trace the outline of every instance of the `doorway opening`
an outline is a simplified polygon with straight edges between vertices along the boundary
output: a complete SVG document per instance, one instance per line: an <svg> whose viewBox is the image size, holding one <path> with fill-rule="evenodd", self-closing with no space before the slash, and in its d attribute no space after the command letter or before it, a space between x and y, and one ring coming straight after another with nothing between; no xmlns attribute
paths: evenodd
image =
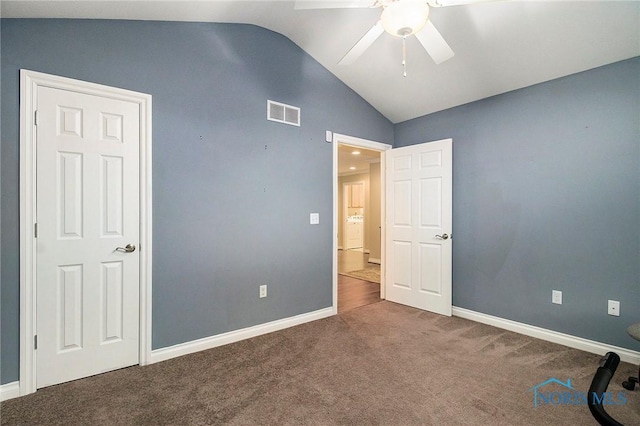
<svg viewBox="0 0 640 426"><path fill-rule="evenodd" d="M333 281L334 312L338 313L376 302L384 299L384 262L384 244L383 240L384 204L384 151L391 149L390 145L343 135L334 134L334 260Z"/></svg>

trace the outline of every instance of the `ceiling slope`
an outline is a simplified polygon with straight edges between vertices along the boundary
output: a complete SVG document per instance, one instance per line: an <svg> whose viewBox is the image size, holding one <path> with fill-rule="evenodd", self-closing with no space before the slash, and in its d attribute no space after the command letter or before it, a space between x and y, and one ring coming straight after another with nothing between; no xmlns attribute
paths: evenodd
<svg viewBox="0 0 640 426"><path fill-rule="evenodd" d="M437 66L414 37L407 38L407 77L403 77L401 39L383 33L363 55L350 65L337 65L341 58L379 19L381 9L343 9L295 10L293 1L93 1L19 1L3 0L0 5L2 18L80 18L249 23L264 27L282 34L292 40L394 123L400 122L477 100L640 55L640 1L500 1L431 9L430 18L455 53L454 57Z"/></svg>

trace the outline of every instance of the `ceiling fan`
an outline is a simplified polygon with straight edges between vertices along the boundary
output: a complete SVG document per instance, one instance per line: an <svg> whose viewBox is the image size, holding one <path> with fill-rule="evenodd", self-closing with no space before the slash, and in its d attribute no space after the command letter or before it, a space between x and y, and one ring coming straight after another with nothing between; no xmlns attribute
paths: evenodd
<svg viewBox="0 0 640 426"><path fill-rule="evenodd" d="M408 36L415 35L421 44L437 65L455 56L453 51L429 19L429 7L438 7L460 5L480 2L488 0L328 0L324 1L304 0L296 0L295 9L359 8L382 8L380 20L350 49L337 64L348 65L356 61L385 31L392 35L403 39L403 60L404 74L406 78L406 48L405 41Z"/></svg>

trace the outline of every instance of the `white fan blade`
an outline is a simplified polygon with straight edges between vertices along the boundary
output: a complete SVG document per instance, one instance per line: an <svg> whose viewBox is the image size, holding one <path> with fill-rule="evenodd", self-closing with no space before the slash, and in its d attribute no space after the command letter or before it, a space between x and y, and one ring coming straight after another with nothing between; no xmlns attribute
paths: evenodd
<svg viewBox="0 0 640 426"><path fill-rule="evenodd" d="M447 43L439 32L429 19L423 29L416 33L415 35L422 45L432 58L437 65L449 59L454 56L454 52Z"/></svg>
<svg viewBox="0 0 640 426"><path fill-rule="evenodd" d="M505 1L503 0L428 0L427 2L430 7L445 7L450 6L469 5L478 3L482 3L500 1Z"/></svg>
<svg viewBox="0 0 640 426"><path fill-rule="evenodd" d="M381 22L379 21L356 43L338 63L340 65L347 65L351 64L363 54L365 50L371 46L375 41L384 31L384 29Z"/></svg>
<svg viewBox="0 0 640 426"><path fill-rule="evenodd" d="M372 7L376 0L297 0L294 5L294 9L299 10L320 9L343 8L363 8Z"/></svg>

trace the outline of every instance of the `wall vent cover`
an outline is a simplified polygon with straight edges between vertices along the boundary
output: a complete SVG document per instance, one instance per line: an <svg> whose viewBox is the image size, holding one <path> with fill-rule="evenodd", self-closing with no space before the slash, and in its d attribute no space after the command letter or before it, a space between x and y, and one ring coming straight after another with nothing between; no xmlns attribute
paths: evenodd
<svg viewBox="0 0 640 426"><path fill-rule="evenodd" d="M296 126L300 126L300 108L269 100L267 102L267 118L268 120L277 122Z"/></svg>

